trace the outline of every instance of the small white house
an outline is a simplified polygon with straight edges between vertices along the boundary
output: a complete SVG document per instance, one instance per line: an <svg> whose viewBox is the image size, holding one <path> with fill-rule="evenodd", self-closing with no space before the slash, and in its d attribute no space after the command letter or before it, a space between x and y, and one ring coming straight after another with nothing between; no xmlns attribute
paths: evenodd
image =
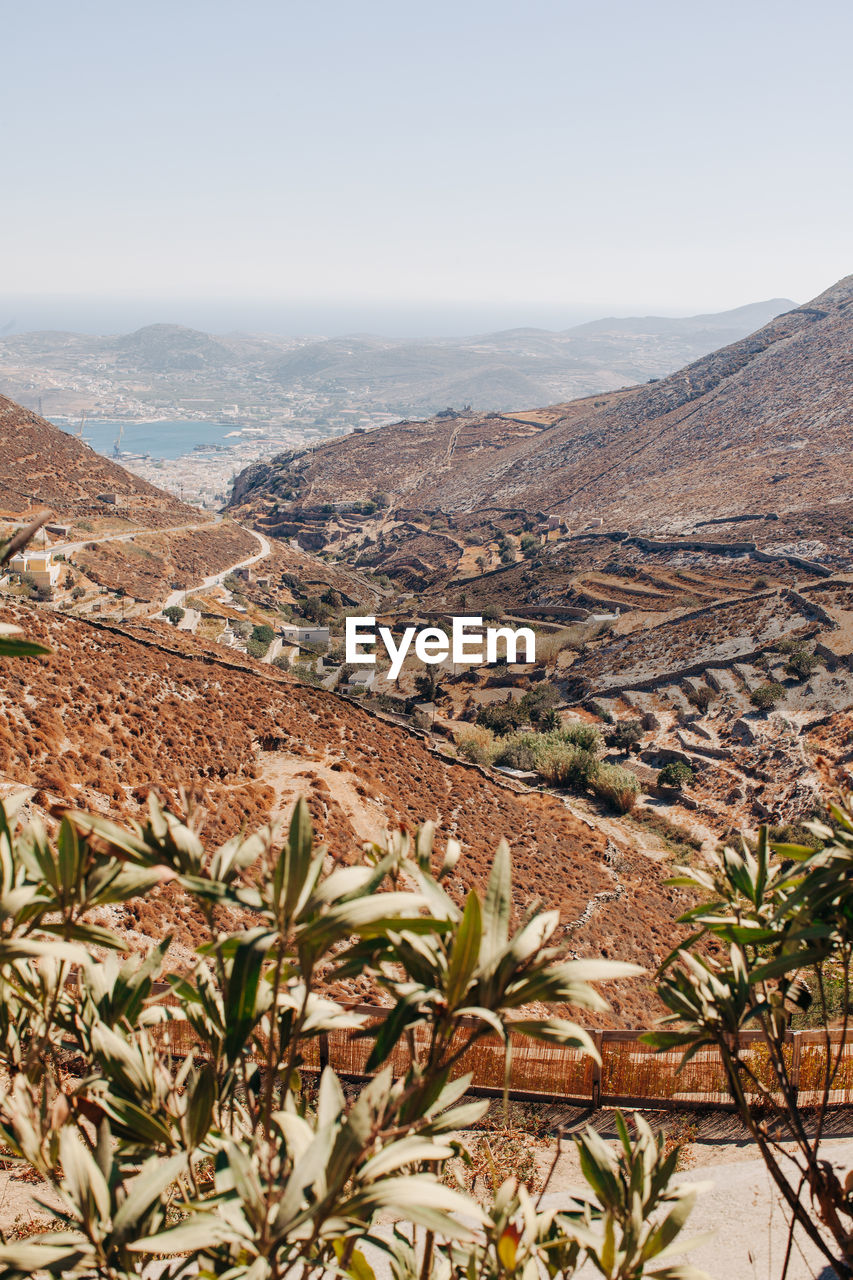
<svg viewBox="0 0 853 1280"><path fill-rule="evenodd" d="M354 671L347 682L343 687L343 692L355 692L364 693L371 689L376 679L376 673L374 668L368 667L358 669Z"/></svg>
<svg viewBox="0 0 853 1280"><path fill-rule="evenodd" d="M54 562L49 551L20 553L12 558L9 563L9 568L13 573L28 574L39 588L52 588L57 585L61 570L61 565Z"/></svg>
<svg viewBox="0 0 853 1280"><path fill-rule="evenodd" d="M301 627L291 624L285 624L280 630L283 644L290 645L302 643L328 647L330 642L330 627L314 626Z"/></svg>

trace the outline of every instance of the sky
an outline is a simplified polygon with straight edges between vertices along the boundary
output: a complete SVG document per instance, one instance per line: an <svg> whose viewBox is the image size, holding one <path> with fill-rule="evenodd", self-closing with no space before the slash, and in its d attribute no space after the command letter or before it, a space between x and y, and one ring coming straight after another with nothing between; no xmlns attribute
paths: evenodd
<svg viewBox="0 0 853 1280"><path fill-rule="evenodd" d="M852 77L853 7L848 1L682 0L583 0L175 0L0 0L4 55L0 91L0 328L64 327L105 331L163 319L217 330L458 332L528 323L556 327L604 314L687 314L781 296L804 302L853 269Z"/></svg>

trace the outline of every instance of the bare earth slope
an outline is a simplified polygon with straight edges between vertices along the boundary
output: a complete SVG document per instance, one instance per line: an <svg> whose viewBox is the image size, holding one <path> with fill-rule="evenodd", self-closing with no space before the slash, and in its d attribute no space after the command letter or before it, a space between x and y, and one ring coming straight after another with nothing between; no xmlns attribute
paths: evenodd
<svg viewBox="0 0 853 1280"><path fill-rule="evenodd" d="M565 934L577 952L633 959L652 967L671 945L674 919L684 905L676 891L664 887L658 866L635 851L610 844L555 796L524 793L431 751L421 738L325 691L302 687L271 670L161 626L132 624L105 626L30 607L9 605L2 614L51 644L54 656L0 664L0 792L22 784L30 787L37 808L69 803L124 817L141 814L145 795L154 786L172 805L180 805L179 787L207 800L212 840L285 814L299 793L307 796L318 827L337 854L349 858L359 842L392 824L437 821L442 837L457 835L466 849L452 887L459 896L486 880L496 840L505 833L514 851L515 902L521 911L537 896L559 909L564 927L584 916L585 922ZM124 921L125 927L152 938L174 924L186 944L194 927L166 895L158 918ZM643 983L620 988L615 1018L624 1023L642 1023L649 1016Z"/></svg>
<svg viewBox="0 0 853 1280"><path fill-rule="evenodd" d="M818 496L824 501L850 493L853 469L849 447L853 393L853 277L847 277L805 306L783 314L751 336L707 356L668 377L627 392L592 397L536 414L443 416L423 423L401 423L330 443L309 454L286 455L245 471L235 484L233 505L256 516L274 503L303 509L384 492L391 504L431 511L460 512L494 508L601 516L606 525L679 522L697 515L721 516L743 508L746 493L751 510L789 509Z"/></svg>
<svg viewBox="0 0 853 1280"><path fill-rule="evenodd" d="M198 512L162 490L141 480L42 418L5 397L0 396L0 511L17 514L34 507L52 507L57 517L71 521L90 516L100 517L117 513L147 527L175 525L199 519ZM104 494L116 494L117 503L104 502Z"/></svg>

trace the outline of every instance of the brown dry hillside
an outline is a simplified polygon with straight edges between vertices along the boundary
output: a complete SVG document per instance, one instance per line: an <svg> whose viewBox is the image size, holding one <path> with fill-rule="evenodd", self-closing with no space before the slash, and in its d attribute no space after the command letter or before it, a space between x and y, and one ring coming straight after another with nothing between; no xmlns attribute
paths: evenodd
<svg viewBox="0 0 853 1280"><path fill-rule="evenodd" d="M297 685L276 672L153 624L100 625L20 604L3 612L52 645L54 656L0 664L0 779L5 789L20 783L33 789L33 804L43 809L62 802L123 817L139 815L150 787L178 806L180 786L207 803L211 840L286 813L299 793L307 796L319 831L346 858L359 843L392 824L436 821L442 834L460 837L466 849L452 888L458 896L487 877L496 840L504 833L513 847L516 903L520 911L537 896L559 908L564 928L584 916L585 923L564 933L574 950L654 964L669 949L683 898L666 886L657 865L631 848L617 848L554 796L522 792L433 752L419 737L327 692ZM156 919L127 919L125 927L153 936L173 924L187 943L194 929L167 894ZM648 1020L647 996L641 984L621 987L614 1014L622 1024Z"/></svg>
<svg viewBox="0 0 853 1280"><path fill-rule="evenodd" d="M139 601L162 600L174 586L190 588L210 575L220 572L258 553L258 539L238 525L225 521L205 527L139 535L132 540L92 543L74 556L74 563L91 581L112 591L120 590Z"/></svg>
<svg viewBox="0 0 853 1280"><path fill-rule="evenodd" d="M17 515L35 507L51 507L58 518L71 521L92 517L119 516L146 527L183 524L200 518L197 511L169 494L141 480L42 418L5 397L0 396L0 511ZM117 504L105 502L100 495L116 494Z"/></svg>
<svg viewBox="0 0 853 1280"><path fill-rule="evenodd" d="M384 492L391 504L429 511L474 511L489 507L602 517L607 527L675 526L698 515L719 516L746 509L761 511L788 510L817 499L824 502L849 496L853 474L849 447L853 393L853 276L847 277L808 304L781 315L753 335L709 355L666 378L632 390L575 401L550 414L440 416L425 423L401 423L331 443L309 454L289 455L249 469L236 483L234 501L243 511L268 518L277 506L280 521L289 509L311 514L327 503Z"/></svg>

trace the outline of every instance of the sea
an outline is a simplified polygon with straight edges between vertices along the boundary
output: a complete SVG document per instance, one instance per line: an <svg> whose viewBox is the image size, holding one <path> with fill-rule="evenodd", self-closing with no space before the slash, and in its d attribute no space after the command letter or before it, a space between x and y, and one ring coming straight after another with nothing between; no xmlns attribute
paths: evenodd
<svg viewBox="0 0 853 1280"><path fill-rule="evenodd" d="M173 460L192 454L197 445L217 445L228 447L265 436L266 432L251 432L244 434L238 422L221 423L193 420L174 420L150 422L126 421L122 424L115 421L96 420L84 422L82 439L98 453L112 457L120 426L124 427L120 448L123 453L150 454L152 459ZM61 419L54 424L73 436L79 431L79 422ZM232 434L241 431L239 436Z"/></svg>

